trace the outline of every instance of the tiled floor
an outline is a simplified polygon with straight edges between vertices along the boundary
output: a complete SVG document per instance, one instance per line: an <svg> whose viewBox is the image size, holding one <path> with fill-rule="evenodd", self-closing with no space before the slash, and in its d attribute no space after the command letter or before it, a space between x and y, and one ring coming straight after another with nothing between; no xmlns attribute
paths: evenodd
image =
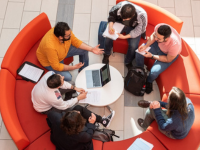
<svg viewBox="0 0 200 150"><path fill-rule="evenodd" d="M115 4L115 0L75 0L75 4L69 0L48 0L0 0L0 65L7 49L14 38L25 25L36 16L42 12L45 12L48 16L53 27L57 21L64 19L69 19L67 14L64 16L59 16L60 12L57 9L59 5L68 3L71 7L66 6L61 10L66 14L70 8L74 10L74 17L72 17L70 21L72 21L71 26L73 25L73 31L75 35L86 43L92 46L97 46L97 34L99 22L103 20L106 21L107 19L109 9ZM169 11L177 16L184 21L183 27L180 35L185 39L195 52L200 60L200 18L199 20L200 12L200 0L145 0L151 3L155 4ZM146 110L137 107L137 102L140 98L133 96L126 96L126 90L115 103L110 106L116 111L116 115L111 124L110 128L114 129L121 139L114 139L117 140L126 139L135 135L143 131L138 126L136 122L138 117L143 117ZM16 150L16 147L9 135L0 116L0 150ZM110 64L119 70L123 77L126 71L123 63L124 61L124 55L120 54L116 54L110 58ZM142 98L150 100L159 100L159 92L156 83L153 83L154 90L150 95L146 95ZM88 108L101 115L107 115L108 113L107 109L103 107L90 107ZM93 54L89 54L90 60L90 64L101 62L103 56L97 56ZM74 81L78 71L72 71L73 79ZM74 63L78 62L78 58L76 58ZM140 130L136 130L135 126L139 129Z"/></svg>

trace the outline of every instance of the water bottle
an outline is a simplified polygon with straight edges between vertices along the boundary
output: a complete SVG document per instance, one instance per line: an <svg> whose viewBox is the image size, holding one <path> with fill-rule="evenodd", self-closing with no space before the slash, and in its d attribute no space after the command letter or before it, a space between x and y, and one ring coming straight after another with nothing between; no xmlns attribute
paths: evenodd
<svg viewBox="0 0 200 150"><path fill-rule="evenodd" d="M142 89L141 90L140 95L143 96L145 92L146 86L147 85L143 85Z"/></svg>

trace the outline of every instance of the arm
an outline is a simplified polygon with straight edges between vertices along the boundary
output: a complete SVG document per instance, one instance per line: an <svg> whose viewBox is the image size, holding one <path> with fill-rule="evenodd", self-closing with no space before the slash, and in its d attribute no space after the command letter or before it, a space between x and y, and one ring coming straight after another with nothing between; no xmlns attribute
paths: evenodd
<svg viewBox="0 0 200 150"><path fill-rule="evenodd" d="M104 49L100 49L98 48L99 46L98 44L96 47L92 47L84 43L82 43L79 48L85 50L90 51L88 52L93 52L93 53L98 55L103 54L104 50L103 52Z"/></svg>
<svg viewBox="0 0 200 150"><path fill-rule="evenodd" d="M169 104L161 101L159 101L161 107L163 107L167 109L167 104Z"/></svg>
<svg viewBox="0 0 200 150"><path fill-rule="evenodd" d="M87 129L88 130L80 133L80 138L79 138L81 143L86 143L91 141L95 130L95 126L96 125L89 123L86 124Z"/></svg>

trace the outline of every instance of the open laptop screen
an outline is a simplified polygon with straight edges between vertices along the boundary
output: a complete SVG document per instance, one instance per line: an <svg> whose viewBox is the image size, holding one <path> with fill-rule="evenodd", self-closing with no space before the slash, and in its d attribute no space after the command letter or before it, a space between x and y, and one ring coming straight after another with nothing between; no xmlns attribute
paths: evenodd
<svg viewBox="0 0 200 150"><path fill-rule="evenodd" d="M107 63L106 65L105 65L100 69L100 73L101 77L102 85L103 86L109 82L110 81L111 81L110 73L109 66Z"/></svg>

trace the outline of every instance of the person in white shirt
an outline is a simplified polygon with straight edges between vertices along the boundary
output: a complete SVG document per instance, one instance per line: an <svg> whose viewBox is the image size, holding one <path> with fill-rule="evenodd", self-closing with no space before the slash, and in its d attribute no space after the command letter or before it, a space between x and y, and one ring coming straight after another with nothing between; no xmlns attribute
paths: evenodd
<svg viewBox="0 0 200 150"><path fill-rule="evenodd" d="M62 114L73 110L74 111L78 111L87 120L92 118L96 120L96 122L101 123L104 127L108 127L109 126L112 119L115 113L114 109L109 116L103 118L100 116L91 112L91 111L84 107L77 105L73 108L72 108L78 101L86 98L87 93L84 89L80 88L78 88L65 81L64 82L64 77L59 74L56 74L52 71L48 71L34 87L31 94L31 97L34 109L38 112L39 112L43 114L47 114L47 115L54 112L58 112ZM80 93L77 97L66 101L64 101L59 90L59 88L64 89L71 89L75 90Z"/></svg>

